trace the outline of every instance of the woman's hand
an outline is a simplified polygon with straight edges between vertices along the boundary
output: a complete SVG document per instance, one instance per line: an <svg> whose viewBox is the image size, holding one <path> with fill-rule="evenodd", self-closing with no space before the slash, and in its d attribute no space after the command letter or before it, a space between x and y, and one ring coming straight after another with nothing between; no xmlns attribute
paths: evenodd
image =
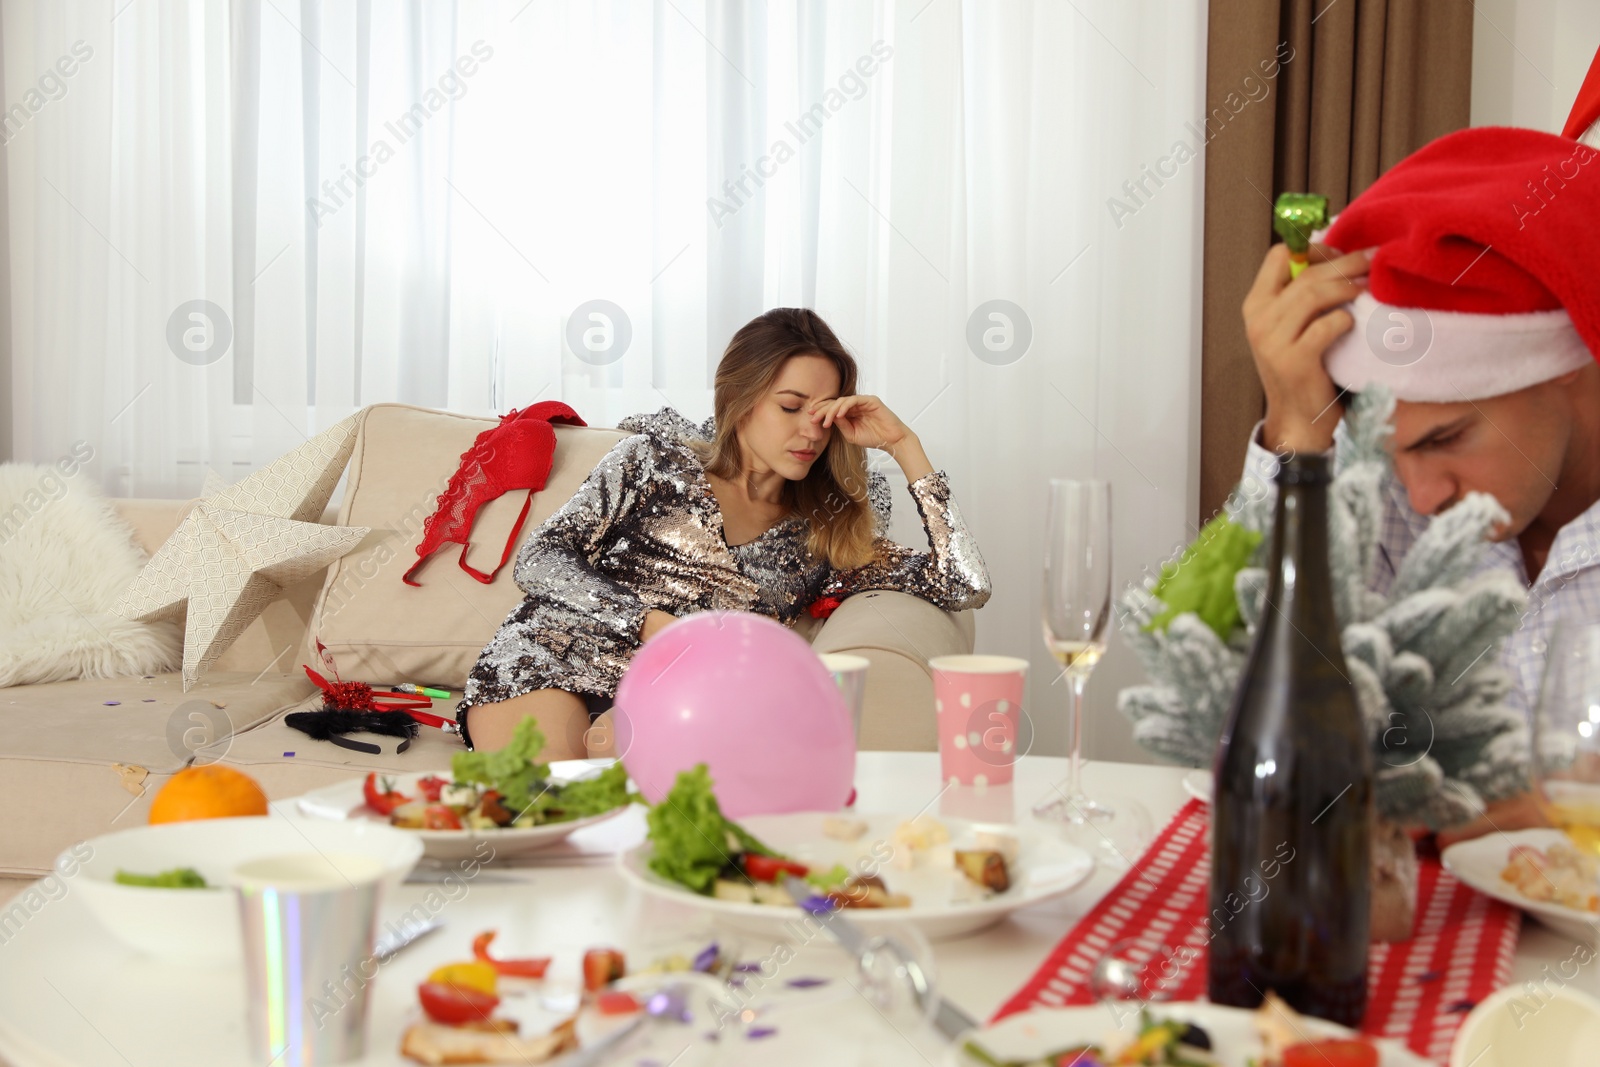
<svg viewBox="0 0 1600 1067"><path fill-rule="evenodd" d="M916 434L878 398L870 395L858 394L815 403L810 409L811 419L825 427L834 427L847 443L866 448L877 448L888 452L896 459L908 481L912 482L934 470Z"/></svg>
<svg viewBox="0 0 1600 1067"><path fill-rule="evenodd" d="M1243 304L1243 315L1254 362L1266 397L1266 417L1262 444L1271 450L1324 451L1332 446L1339 413L1329 413L1339 392L1323 365L1323 355L1332 342L1351 329L1355 320L1343 306L1365 290L1370 258L1365 251L1344 255L1314 244L1310 256L1313 264L1291 281L1287 246L1280 243L1271 247Z"/></svg>
<svg viewBox="0 0 1600 1067"><path fill-rule="evenodd" d="M858 394L815 403L809 408L812 420L824 427L835 427L848 443L865 448L875 448L891 452L909 437L913 436L910 430L879 398L870 395Z"/></svg>

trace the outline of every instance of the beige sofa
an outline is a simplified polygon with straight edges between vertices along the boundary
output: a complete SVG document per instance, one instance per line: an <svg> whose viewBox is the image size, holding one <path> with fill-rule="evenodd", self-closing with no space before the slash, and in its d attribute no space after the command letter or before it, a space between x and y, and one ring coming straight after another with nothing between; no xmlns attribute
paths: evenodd
<svg viewBox="0 0 1600 1067"><path fill-rule="evenodd" d="M399 405L367 408L340 502L321 521L373 528L361 545L326 571L287 590L252 624L195 687L185 694L178 674L41 684L0 689L0 806L7 830L0 834L0 877L39 877L61 850L82 839L144 823L151 796L170 775L196 758L236 765L255 777L273 800L373 771L444 769L461 742L426 727L407 753L395 755L389 738L383 755L363 754L312 739L284 725L285 714L321 703L300 665L316 664L315 637L325 642L343 677L387 684L406 680L445 686L457 694L473 659L520 596L508 564L490 586L474 581L456 565L457 549L447 546L420 572L421 588L405 586L399 577L414 560L422 525L462 453L491 421ZM821 625L806 617L798 628L818 651L858 653L872 661L860 736L863 749L935 749L929 657L971 651L975 628L970 612L946 613L914 597L882 590L852 596ZM621 432L596 428L559 427L556 461L547 488L535 496L525 529L531 529L565 500ZM498 558L526 494L519 490L496 499L478 514L469 562L487 572ZM120 500L116 507L151 553L174 531L194 501ZM452 700L435 702L435 712L453 717Z"/></svg>

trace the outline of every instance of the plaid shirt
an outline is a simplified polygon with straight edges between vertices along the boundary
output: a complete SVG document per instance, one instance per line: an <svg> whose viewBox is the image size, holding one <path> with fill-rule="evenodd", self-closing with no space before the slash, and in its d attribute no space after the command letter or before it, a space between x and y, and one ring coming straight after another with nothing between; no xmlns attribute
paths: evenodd
<svg viewBox="0 0 1600 1067"><path fill-rule="evenodd" d="M1600 501L1558 531L1539 577L1530 584L1517 540L1490 543L1479 571L1503 567L1513 571L1528 591L1528 602L1520 624L1502 646L1501 661L1518 687L1507 702L1528 714L1539 691L1549 639L1557 620L1600 621ZM1384 483L1386 503L1382 524L1377 573L1373 576L1372 589L1387 592L1402 558L1431 521L1411 508L1406 490L1391 471ZM1260 423L1251 435L1244 475L1271 486L1278 467L1277 457L1259 444ZM1342 423L1335 438L1342 437Z"/></svg>

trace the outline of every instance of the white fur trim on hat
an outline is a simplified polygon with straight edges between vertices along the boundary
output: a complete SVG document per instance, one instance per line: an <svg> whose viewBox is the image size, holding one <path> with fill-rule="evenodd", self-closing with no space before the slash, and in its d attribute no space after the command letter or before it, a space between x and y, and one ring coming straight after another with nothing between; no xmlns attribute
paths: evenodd
<svg viewBox="0 0 1600 1067"><path fill-rule="evenodd" d="M1353 328L1333 343L1323 357L1328 374L1339 387L1356 392L1375 382L1389 386L1397 399L1415 402L1454 402L1498 396L1537 384L1596 362L1564 309L1516 314L1487 314L1386 306L1364 291L1348 306L1356 321Z"/></svg>

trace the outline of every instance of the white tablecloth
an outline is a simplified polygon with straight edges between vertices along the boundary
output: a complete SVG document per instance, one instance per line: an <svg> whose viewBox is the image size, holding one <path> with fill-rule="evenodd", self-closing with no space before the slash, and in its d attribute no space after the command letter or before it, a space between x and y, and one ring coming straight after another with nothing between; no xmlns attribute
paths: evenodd
<svg viewBox="0 0 1600 1067"><path fill-rule="evenodd" d="M70 893L40 910L0 945L0 1055L17 1067L243 1064L243 978L223 970L177 966L141 958L110 942ZM494 927L508 954L548 954L557 958L547 985L558 992L576 987L580 954L589 947L618 944L636 966L657 953L689 948L715 933L693 909L638 898L610 864L609 851L643 840L643 814L638 810L585 832L537 864L511 869L488 867L474 879L449 885L410 884L384 907L386 920L420 907L447 924L385 965L374 981L367 1064L398 1064L398 1036L415 1008L415 985L440 963L469 957L471 936ZM777 1033L747 1048L700 1043L710 1021L654 1035L647 1046L632 1046L609 1062L663 1066L692 1042L676 1067L707 1063L870 1065L940 1063L944 1056L934 1034L899 1034L859 1002L774 1010L769 1024ZM983 933L934 945L940 990L973 1017L986 1019L1019 987L1072 925L1114 884L1122 872L1103 867L1082 887L1055 901L1028 908ZM859 810L910 814L922 808L950 817L1023 820L1065 775L1065 760L1028 756L1010 787L941 791L935 753L862 753L858 765ZM1087 790L1134 801L1153 832L1165 824L1185 800L1180 771L1171 767L1093 762L1086 767ZM1515 978L1520 983L1571 949L1561 939L1531 922L1524 927ZM786 974L827 977L837 991L846 973L838 950L819 944L808 947ZM746 940L746 955L760 955L762 947Z"/></svg>

